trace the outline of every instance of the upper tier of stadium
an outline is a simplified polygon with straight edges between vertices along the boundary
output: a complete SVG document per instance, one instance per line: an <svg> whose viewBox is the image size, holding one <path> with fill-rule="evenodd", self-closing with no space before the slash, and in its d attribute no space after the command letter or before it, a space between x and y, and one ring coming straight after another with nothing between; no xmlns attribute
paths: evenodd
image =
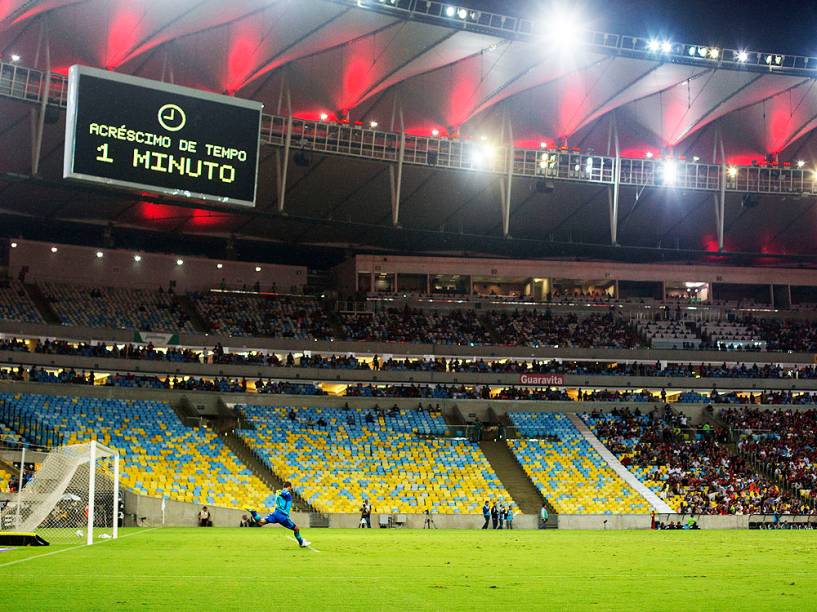
<svg viewBox="0 0 817 612"><path fill-rule="evenodd" d="M813 253L814 220L803 194L814 194L815 152L811 137L817 120L817 95L813 87L817 58L733 46L700 41L653 40L638 33L575 33L576 46L566 52L547 15L529 20L469 11L442 2L324 0L231 2L228 9L218 0L148 3L104 0L29 2L10 0L0 8L0 113L10 121L0 135L0 207L5 214L27 216L31 200L48 203L37 211L55 219L220 235L241 234L266 240L292 239L313 244L349 244L441 252L541 253L543 249L577 249L616 243L631 247L776 254ZM285 216L278 213L274 155L263 154L257 209L209 212L93 191L80 197L53 179L60 177L65 74L72 64L84 64L261 101L270 115L261 134L264 144L282 150L286 115L296 116L298 163L290 163ZM19 181L31 172L30 155L20 154L18 143L29 142L28 104L41 100L44 69L54 74L49 98L55 110L45 130L38 181ZM403 177L401 210L390 210L387 164L394 164L401 129L410 140L411 150ZM323 146L309 131L334 138L340 125L348 129L348 138L381 143L369 150ZM515 145L512 192L503 211L497 188L510 144ZM616 151L623 160L619 214L610 216L608 194ZM718 224L713 223L711 196L727 191ZM489 167L479 167L474 157L486 158L485 146L497 154ZM762 213L774 203L775 215ZM475 250L474 236L485 237ZM463 171L451 174L433 166Z"/></svg>

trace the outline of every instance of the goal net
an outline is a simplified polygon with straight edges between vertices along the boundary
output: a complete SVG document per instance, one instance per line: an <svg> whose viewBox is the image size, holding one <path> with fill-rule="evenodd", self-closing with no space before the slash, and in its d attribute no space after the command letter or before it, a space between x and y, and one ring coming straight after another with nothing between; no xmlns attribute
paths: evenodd
<svg viewBox="0 0 817 612"><path fill-rule="evenodd" d="M41 452L24 449L19 451L21 471L16 480L22 484L16 492L10 493L0 513L0 531L36 532L51 543L82 542L91 544L101 539L116 538L118 534L119 504L119 454L115 451L94 441L87 443L64 446Z"/></svg>

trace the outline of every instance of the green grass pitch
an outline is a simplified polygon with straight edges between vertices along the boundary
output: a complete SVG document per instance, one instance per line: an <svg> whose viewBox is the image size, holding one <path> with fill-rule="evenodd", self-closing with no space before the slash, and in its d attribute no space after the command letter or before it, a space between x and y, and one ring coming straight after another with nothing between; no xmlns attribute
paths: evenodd
<svg viewBox="0 0 817 612"><path fill-rule="evenodd" d="M602 532L533 531L305 530L314 550L297 548L289 532L276 527L261 529L123 529L124 538L88 547L73 545L18 549L0 553L3 610L197 610L362 610L565 610L588 609L613 610L817 610L817 533L800 531Z"/></svg>

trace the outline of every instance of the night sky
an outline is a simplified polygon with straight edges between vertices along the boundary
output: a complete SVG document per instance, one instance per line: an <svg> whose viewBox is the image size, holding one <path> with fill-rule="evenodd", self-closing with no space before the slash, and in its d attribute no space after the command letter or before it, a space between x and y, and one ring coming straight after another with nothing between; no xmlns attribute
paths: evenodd
<svg viewBox="0 0 817 612"><path fill-rule="evenodd" d="M581 7L582 13L588 17L588 28L621 34L667 37L675 41L704 44L723 47L773 51L801 55L817 55L817 0L805 0L798 2L769 0L763 1L751 0L711 1L699 0L573 0L565 4L571 7ZM548 0L457 0L454 4L505 14L531 18L544 13L551 4Z"/></svg>

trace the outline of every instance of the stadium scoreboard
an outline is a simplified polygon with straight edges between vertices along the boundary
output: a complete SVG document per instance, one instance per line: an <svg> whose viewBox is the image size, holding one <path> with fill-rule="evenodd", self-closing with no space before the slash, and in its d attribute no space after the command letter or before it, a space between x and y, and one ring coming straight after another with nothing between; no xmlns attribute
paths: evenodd
<svg viewBox="0 0 817 612"><path fill-rule="evenodd" d="M220 95L136 77L75 65L70 68L64 166L64 178L191 200L255 206L262 103Z"/></svg>

